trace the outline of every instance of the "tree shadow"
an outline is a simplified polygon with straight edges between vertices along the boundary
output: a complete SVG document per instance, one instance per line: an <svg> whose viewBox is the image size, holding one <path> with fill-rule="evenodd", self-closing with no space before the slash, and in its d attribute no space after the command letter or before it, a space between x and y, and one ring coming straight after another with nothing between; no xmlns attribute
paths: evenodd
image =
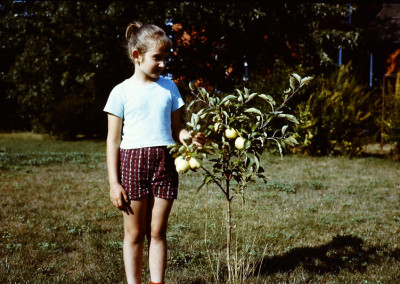
<svg viewBox="0 0 400 284"><path fill-rule="evenodd" d="M291 271L298 267L301 267L313 273L319 274L332 273L338 273L340 270L347 269L354 271L364 271L370 263L380 263L383 259L388 257L400 261L400 249L398 248L393 251L389 251L382 247L376 247L365 249L362 247L363 242L361 238L353 236L343 236L337 235L327 244L316 247L311 247L295 248L280 256L265 257L255 271L259 271L260 275L268 275L280 272L286 272ZM386 251L382 256L381 251Z"/></svg>

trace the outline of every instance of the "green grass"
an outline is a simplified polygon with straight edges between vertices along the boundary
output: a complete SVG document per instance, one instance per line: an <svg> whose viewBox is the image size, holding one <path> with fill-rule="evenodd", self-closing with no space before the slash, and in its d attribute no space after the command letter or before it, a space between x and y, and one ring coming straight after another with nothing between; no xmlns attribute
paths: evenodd
<svg viewBox="0 0 400 284"><path fill-rule="evenodd" d="M237 282L250 283L395 283L400 281L400 163L378 158L347 159L349 158L288 156L281 160L272 156L264 156L264 165L269 181L266 185L260 181L248 186L245 204L239 198L235 199L233 210L233 258ZM104 142L67 142L7 139L0 139L0 283L125 283L122 254L123 231L121 214L109 203ZM201 181L201 173L192 173L181 176L180 192L171 214L168 234L169 248L167 283L223 283L226 275L225 258L225 197L213 186L195 192ZM144 279L148 278L147 264L144 268Z"/></svg>

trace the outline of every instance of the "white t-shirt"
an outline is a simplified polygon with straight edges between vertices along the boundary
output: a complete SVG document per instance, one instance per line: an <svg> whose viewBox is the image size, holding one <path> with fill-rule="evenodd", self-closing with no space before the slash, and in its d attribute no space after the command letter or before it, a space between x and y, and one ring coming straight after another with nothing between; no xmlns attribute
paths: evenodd
<svg viewBox="0 0 400 284"><path fill-rule="evenodd" d="M104 110L123 119L123 130L120 148L125 149L131 149L147 147L162 146L170 145L175 143L172 137L171 122L171 113L184 105L184 102L175 83L172 81L163 77L159 77L157 81L153 83L144 85L139 85L134 83L131 78L126 80L114 87L110 94Z"/></svg>

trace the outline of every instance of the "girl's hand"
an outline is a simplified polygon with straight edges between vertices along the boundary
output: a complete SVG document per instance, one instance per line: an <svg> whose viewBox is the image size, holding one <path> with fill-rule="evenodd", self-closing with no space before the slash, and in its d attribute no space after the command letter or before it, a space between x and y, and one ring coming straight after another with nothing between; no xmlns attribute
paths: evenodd
<svg viewBox="0 0 400 284"><path fill-rule="evenodd" d="M123 211L126 211L127 203L128 205L129 201L127 193L120 184L114 184L110 186L110 200L116 208L117 208Z"/></svg>
<svg viewBox="0 0 400 284"><path fill-rule="evenodd" d="M205 133L199 132L193 137L193 141L199 146L203 147L206 141L206 138L204 134Z"/></svg>

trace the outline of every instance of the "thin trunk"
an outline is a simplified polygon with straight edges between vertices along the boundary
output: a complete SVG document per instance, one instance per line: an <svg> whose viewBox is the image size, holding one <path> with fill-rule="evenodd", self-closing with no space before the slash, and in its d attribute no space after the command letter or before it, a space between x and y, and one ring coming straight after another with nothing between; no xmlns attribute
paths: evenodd
<svg viewBox="0 0 400 284"><path fill-rule="evenodd" d="M231 252L231 235L232 231L231 216L231 201L229 189L229 180L227 180L226 196L227 198L227 253L226 258L227 262L228 274L228 283L232 283L232 270L230 258Z"/></svg>

